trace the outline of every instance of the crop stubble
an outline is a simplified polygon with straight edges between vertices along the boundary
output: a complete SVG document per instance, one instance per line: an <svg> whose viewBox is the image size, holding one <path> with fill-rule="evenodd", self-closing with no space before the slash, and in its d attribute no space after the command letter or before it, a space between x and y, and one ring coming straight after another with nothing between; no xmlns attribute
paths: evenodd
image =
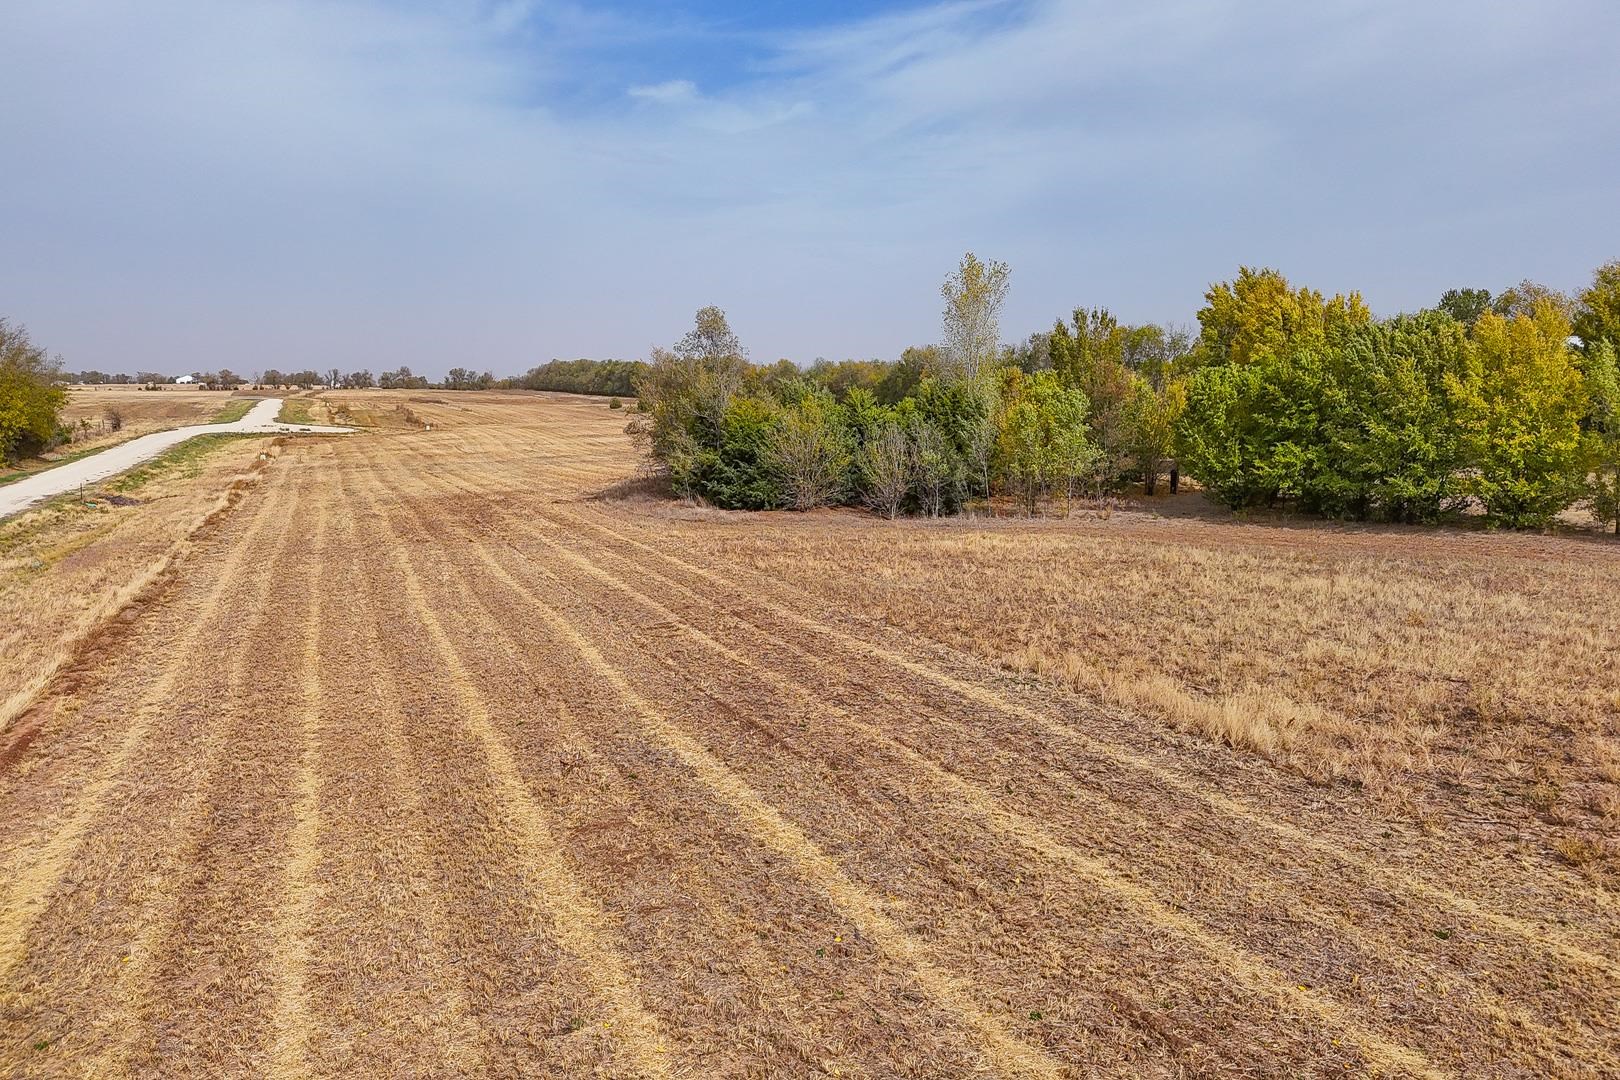
<svg viewBox="0 0 1620 1080"><path fill-rule="evenodd" d="M593 499L633 468L617 415L599 403L545 396L452 395L405 401L433 430L384 427L352 439L291 444L115 640L46 690L41 732L0 780L0 1070L21 1075L413 1074L583 1075L1603 1075L1619 1069L1620 955L1614 901L1599 883L1476 837L1427 831L1345 786L1322 788L1258 760L842 609L805 583L715 554L701 530L792 529L771 520L671 521L655 503Z"/></svg>

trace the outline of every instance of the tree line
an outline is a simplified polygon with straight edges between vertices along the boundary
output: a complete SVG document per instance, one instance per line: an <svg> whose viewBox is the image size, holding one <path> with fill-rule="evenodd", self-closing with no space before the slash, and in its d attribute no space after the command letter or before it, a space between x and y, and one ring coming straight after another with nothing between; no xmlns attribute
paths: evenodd
<svg viewBox="0 0 1620 1080"><path fill-rule="evenodd" d="M1152 495L1166 472L1190 474L1215 500L1234 508L1286 505L1342 519L1433 523L1476 510L1492 525L1541 528L1578 503L1620 532L1620 387L1615 354L1620 335L1620 261L1604 265L1575 298L1527 281L1495 295L1484 289L1448 290L1431 309L1377 320L1358 293L1328 295L1295 286L1275 270L1242 268L1234 279L1210 287L1193 329L1121 323L1105 308L1081 308L1015 347L1000 345L998 321L1010 271L969 254L945 283L941 343L909 350L897 361L752 365L720 309L704 308L689 333L669 349L657 349L634 385L641 403L629 431L680 494L729 508L760 509L862 504L885 514L946 514L1000 497L1027 511L1140 487Z"/></svg>
<svg viewBox="0 0 1620 1080"><path fill-rule="evenodd" d="M940 343L907 349L898 359L753 365L720 309L704 308L682 340L642 361L554 360L511 380L457 366L439 386L448 390L515 388L640 397L631 433L680 494L731 508L795 508L861 503L885 514L942 515L1001 497L1027 512L1140 487L1152 495L1166 473L1195 477L1210 497L1235 509L1287 505L1338 518L1423 523L1478 511L1493 525L1540 528L1578 504L1620 533L1620 260L1601 267L1575 297L1527 281L1496 294L1475 287L1449 290L1429 309L1378 320L1357 293L1327 295L1293 284L1275 270L1245 268L1207 291L1194 328L1122 323L1103 307L1081 307L1013 347L1000 344L999 314L1011 279L1007 266L968 255L944 283ZM0 320L0 456L37 453L63 440L61 383L71 378L17 327ZM435 384L404 366L392 371L266 371L247 380L227 370L194 375L205 386L425 389ZM158 386L172 377L84 372L72 378Z"/></svg>

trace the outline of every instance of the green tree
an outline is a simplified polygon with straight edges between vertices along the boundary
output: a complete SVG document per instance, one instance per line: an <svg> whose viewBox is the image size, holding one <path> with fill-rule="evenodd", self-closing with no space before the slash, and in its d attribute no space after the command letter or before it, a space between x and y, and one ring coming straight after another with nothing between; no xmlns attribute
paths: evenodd
<svg viewBox="0 0 1620 1080"><path fill-rule="evenodd" d="M1447 314L1435 311L1360 327L1347 332L1332 353L1324 387L1319 468L1305 483L1303 498L1308 508L1336 516L1359 518L1377 517L1400 522L1431 522L1460 506L1464 452L1454 400L1447 383L1465 377L1470 345L1462 325Z"/></svg>
<svg viewBox="0 0 1620 1080"><path fill-rule="evenodd" d="M986 377L970 381L929 378L920 383L912 400L923 424L943 440L939 477L950 481L941 504L944 512L955 512L965 500L976 495L988 496L996 436L996 393Z"/></svg>
<svg viewBox="0 0 1620 1080"><path fill-rule="evenodd" d="M1466 328L1471 327L1481 314L1491 309L1493 299L1489 289L1463 288L1447 290L1441 297L1435 308Z"/></svg>
<svg viewBox="0 0 1620 1080"><path fill-rule="evenodd" d="M1175 455L1175 427L1186 402L1186 388L1183 380L1173 380L1157 388L1149 378L1134 374L1132 393L1125 412L1131 452L1144 485L1144 494L1154 496L1165 461Z"/></svg>
<svg viewBox="0 0 1620 1080"><path fill-rule="evenodd" d="M1609 337L1598 338L1587 354L1585 377L1591 401L1591 456L1592 464L1590 497L1592 510L1600 523L1614 526L1616 535L1620 537L1620 366L1615 345Z"/></svg>
<svg viewBox="0 0 1620 1080"><path fill-rule="evenodd" d="M1127 351L1133 335L1131 329L1122 325L1104 308L1076 309L1069 325L1059 321L1047 337L1053 371L1064 384L1080 391L1089 403L1088 423L1093 440L1100 451L1098 478L1104 486L1115 487L1135 461L1130 415L1135 379L1126 363Z"/></svg>
<svg viewBox="0 0 1620 1080"><path fill-rule="evenodd" d="M1086 395L1065 383L1055 372L1041 372L1028 377L1015 367L1008 370L1002 397L1004 404L997 451L999 469L1027 512L1033 514L1042 500L1050 498L1054 492L1062 492L1066 512L1076 486L1094 470L1102 453L1088 435Z"/></svg>
<svg viewBox="0 0 1620 1080"><path fill-rule="evenodd" d="M749 397L731 399L721 417L715 442L696 448L691 461L676 459L673 471L676 488L726 509L764 510L776 508L782 504L780 477L772 456L781 420L781 408L771 401Z"/></svg>
<svg viewBox="0 0 1620 1080"><path fill-rule="evenodd" d="M66 400L66 394L55 382L60 373L59 365L48 358L45 350L30 340L25 329L0 318L0 461L36 453L48 447L57 438L60 411Z"/></svg>
<svg viewBox="0 0 1620 1080"><path fill-rule="evenodd" d="M812 380L827 389L836 400L843 401L852 390L860 389L875 393L887 376L891 365L878 360L847 360L836 362L820 359L815 362L806 374Z"/></svg>
<svg viewBox="0 0 1620 1080"><path fill-rule="evenodd" d="M1580 293L1573 325L1574 333L1579 336L1588 352L1605 339L1620 350L1620 259L1602 265L1594 273L1592 284Z"/></svg>
<svg viewBox="0 0 1620 1080"><path fill-rule="evenodd" d="M1147 380L1155 391L1162 392L1172 381L1189 373L1196 366L1192 335L1187 329L1175 326L1162 326L1150 323L1128 328L1123 345L1123 362L1128 369Z"/></svg>
<svg viewBox="0 0 1620 1080"><path fill-rule="evenodd" d="M1458 423L1470 472L1465 488L1482 502L1490 522L1515 527L1543 527L1578 496L1585 484L1588 446L1580 427L1589 405L1587 390L1567 344L1571 323L1555 301L1542 297L1528 313L1505 318L1493 312L1481 316L1473 329L1465 374L1446 379L1457 406Z"/></svg>
<svg viewBox="0 0 1620 1080"><path fill-rule="evenodd" d="M1575 310L1575 303L1569 296L1542 284L1526 279L1498 294L1492 302L1491 309L1497 315L1509 319L1522 315L1534 319L1536 308L1543 303L1551 304L1567 321L1573 317Z"/></svg>
<svg viewBox="0 0 1620 1080"><path fill-rule="evenodd" d="M1210 496L1230 507L1269 506L1280 500L1299 498L1320 467L1322 452L1321 414L1324 398L1325 348L1321 345L1259 355L1244 364L1216 364L1199 369L1186 381L1187 401L1176 425L1175 447L1182 465L1202 482Z"/></svg>
<svg viewBox="0 0 1620 1080"><path fill-rule="evenodd" d="M896 405L914 392L925 376L931 375L938 377L944 375L946 364L942 350L937 345L907 347L903 352L899 360L888 366L883 378L874 389L874 394L880 402L889 405Z"/></svg>
<svg viewBox="0 0 1620 1080"><path fill-rule="evenodd" d="M1009 286L1010 271L1005 263L996 262L984 263L971 252L964 255L957 269L940 288L945 304L943 315L943 341L950 374L959 379L974 379L993 364L1000 352L999 314Z"/></svg>
<svg viewBox="0 0 1620 1080"><path fill-rule="evenodd" d="M702 494L689 485L704 474L703 463L718 450L722 439L721 425L732 400L742 387L747 368L744 351L721 309L711 306L697 312L693 328L671 349L654 349L650 364L639 375L636 385L641 410L628 429L652 460L670 471L678 492L688 496Z"/></svg>

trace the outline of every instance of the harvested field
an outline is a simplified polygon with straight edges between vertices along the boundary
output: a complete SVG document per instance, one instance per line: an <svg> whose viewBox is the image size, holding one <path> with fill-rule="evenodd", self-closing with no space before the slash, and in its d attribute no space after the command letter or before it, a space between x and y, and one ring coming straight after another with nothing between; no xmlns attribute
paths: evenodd
<svg viewBox="0 0 1620 1080"><path fill-rule="evenodd" d="M62 423L73 431L73 440L55 448L42 458L31 458L7 464L0 461L0 485L154 432L197 424L239 420L256 400L253 396L172 386L159 391L147 391L135 385L68 386L66 403L60 412Z"/></svg>
<svg viewBox="0 0 1620 1080"><path fill-rule="evenodd" d="M416 1075L585 1076L1610 1076L1620 1073L1620 906L1613 892L1616 619L1605 599L1620 553L1582 539L1289 528L1117 513L1106 521L893 523L861 515L724 515L637 495L623 415L600 401L542 394L329 394L327 416L374 429L342 440L289 442L173 554L173 572L93 636L65 639L63 668L0 733L0 1074L25 1076Z"/></svg>
<svg viewBox="0 0 1620 1080"><path fill-rule="evenodd" d="M72 424L84 419L95 425L104 420L108 409L116 410L122 418L123 428L116 434L124 438L170 428L210 422L224 409L245 399L238 395L183 386L166 386L160 391L146 391L137 386L111 385L107 386L75 386L68 388L68 400L62 412L64 422Z"/></svg>

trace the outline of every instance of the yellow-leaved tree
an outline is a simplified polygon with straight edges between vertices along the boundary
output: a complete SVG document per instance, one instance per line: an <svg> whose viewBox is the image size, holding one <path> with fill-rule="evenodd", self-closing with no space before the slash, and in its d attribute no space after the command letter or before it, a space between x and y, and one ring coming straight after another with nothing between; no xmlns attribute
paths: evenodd
<svg viewBox="0 0 1620 1080"><path fill-rule="evenodd" d="M1589 406L1588 392L1568 341L1571 333L1569 319L1556 303L1541 299L1530 311L1505 318L1493 312L1483 313L1473 327L1464 374L1447 377L1470 468L1464 487L1481 502L1491 523L1513 527L1543 527L1579 496L1586 482L1589 447L1580 426Z"/></svg>
<svg viewBox="0 0 1620 1080"><path fill-rule="evenodd" d="M1277 355L1285 350L1324 344L1335 329L1370 323L1372 314L1358 292L1326 298L1320 292L1307 288L1294 289L1283 275L1277 270L1242 267L1235 281L1215 284L1206 292L1206 306L1197 313L1202 330L1201 343L1212 362L1241 365Z"/></svg>

